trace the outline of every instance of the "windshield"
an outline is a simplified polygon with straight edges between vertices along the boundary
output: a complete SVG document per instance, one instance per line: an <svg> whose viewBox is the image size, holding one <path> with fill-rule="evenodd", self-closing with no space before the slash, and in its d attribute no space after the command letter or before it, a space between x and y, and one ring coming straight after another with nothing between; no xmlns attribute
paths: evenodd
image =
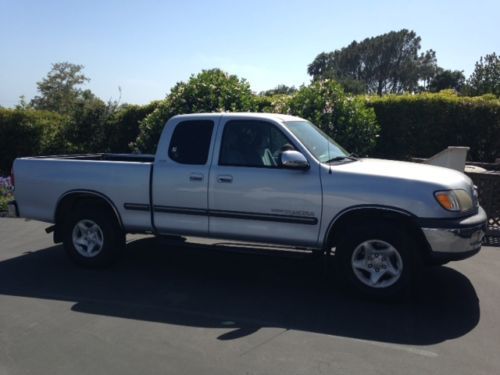
<svg viewBox="0 0 500 375"><path fill-rule="evenodd" d="M310 122L306 121L289 121L284 124L301 142L314 156L317 159L321 162L326 162L343 159L348 157L349 153L345 150L326 134Z"/></svg>

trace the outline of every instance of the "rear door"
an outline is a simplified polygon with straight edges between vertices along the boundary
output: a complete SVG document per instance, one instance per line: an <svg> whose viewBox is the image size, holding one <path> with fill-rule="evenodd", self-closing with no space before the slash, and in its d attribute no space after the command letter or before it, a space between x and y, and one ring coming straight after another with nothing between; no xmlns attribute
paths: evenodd
<svg viewBox="0 0 500 375"><path fill-rule="evenodd" d="M280 153L285 150L297 149L292 140L274 122L259 120L238 120L223 117L219 126L222 133L215 147L218 150L214 156L210 174L209 189L210 235L215 237L245 239L253 241L298 244L314 247L317 243L321 213L322 196L319 172L319 168L316 163L310 163L311 167L307 170L296 170L283 168L280 164Z"/></svg>
<svg viewBox="0 0 500 375"><path fill-rule="evenodd" d="M206 236L208 232L208 179L213 141L218 117L199 118L194 117L186 119L180 117L177 122L169 123L163 140L159 145L153 172L152 195L155 227L160 234L188 234Z"/></svg>

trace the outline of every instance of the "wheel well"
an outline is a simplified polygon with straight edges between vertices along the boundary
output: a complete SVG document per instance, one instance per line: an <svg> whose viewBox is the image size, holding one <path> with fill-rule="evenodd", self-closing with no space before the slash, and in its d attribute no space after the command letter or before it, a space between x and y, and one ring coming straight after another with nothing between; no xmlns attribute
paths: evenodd
<svg viewBox="0 0 500 375"><path fill-rule="evenodd" d="M109 211L116 219L120 227L123 228L121 218L113 203L106 196L93 192L74 192L66 195L58 202L55 213L55 221L54 242L58 243L62 241L63 227L69 213L76 209L80 204L84 204L87 206L98 207Z"/></svg>
<svg viewBox="0 0 500 375"><path fill-rule="evenodd" d="M330 226L325 243L326 248L329 249L336 246L341 236L349 230L353 226L358 226L362 223L375 223L378 221L392 221L403 226L410 236L415 240L419 250L423 250L423 256L427 255L430 250L428 244L422 231L416 223L413 217L407 214L393 210L372 208L364 208L346 212L339 217L333 220Z"/></svg>

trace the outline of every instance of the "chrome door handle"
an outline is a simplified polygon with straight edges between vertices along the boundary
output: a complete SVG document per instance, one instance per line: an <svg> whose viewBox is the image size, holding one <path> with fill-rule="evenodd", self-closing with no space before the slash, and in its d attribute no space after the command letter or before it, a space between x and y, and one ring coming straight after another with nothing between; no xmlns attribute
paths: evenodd
<svg viewBox="0 0 500 375"><path fill-rule="evenodd" d="M231 183L233 181L233 177L229 175L221 175L217 177L217 181L220 183Z"/></svg>
<svg viewBox="0 0 500 375"><path fill-rule="evenodd" d="M203 181L203 175L201 174L196 173L192 173L189 178L191 182L192 181Z"/></svg>

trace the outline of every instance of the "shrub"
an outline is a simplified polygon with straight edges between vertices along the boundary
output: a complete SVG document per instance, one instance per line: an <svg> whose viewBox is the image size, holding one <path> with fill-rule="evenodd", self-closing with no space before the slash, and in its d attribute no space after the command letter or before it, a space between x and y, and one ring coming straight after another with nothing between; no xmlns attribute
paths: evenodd
<svg viewBox="0 0 500 375"><path fill-rule="evenodd" d="M68 116L69 120L64 129L64 136L67 142L68 147L67 152L85 153L109 151L106 129L108 122L111 118L115 109L114 103L106 103L92 94L90 91L85 91L80 98L75 100Z"/></svg>
<svg viewBox="0 0 500 375"><path fill-rule="evenodd" d="M60 152L65 148L65 143L62 132L67 119L66 117L52 112L23 109L0 109L0 172L7 174L10 170L13 161L16 157L25 156L55 153Z"/></svg>
<svg viewBox="0 0 500 375"><path fill-rule="evenodd" d="M10 177L6 177L6 178L0 176L0 212L8 210L7 209L7 203L11 200L13 199L12 192L13 188L12 183Z"/></svg>
<svg viewBox="0 0 500 375"><path fill-rule="evenodd" d="M341 86L333 81L326 81L315 82L308 86L303 86L289 101L289 113L308 119L323 130L344 147L350 151L362 155L369 153L375 146L379 129L373 109L366 107L363 101L345 94Z"/></svg>
<svg viewBox="0 0 500 375"><path fill-rule="evenodd" d="M165 122L171 117L178 114L189 113L235 111L251 111L255 106L254 97L247 81L234 75L230 75L218 69L204 70L196 76L191 76L188 82L177 83L165 100L159 102L158 107L140 123L140 133L133 147L138 151L152 153L155 149Z"/></svg>
<svg viewBox="0 0 500 375"><path fill-rule="evenodd" d="M108 147L111 152L118 152L120 153L129 152L131 145L136 139L139 134L141 121L156 109L160 103L160 101L154 101L146 105L123 105L112 115L108 122L106 131L107 133Z"/></svg>
<svg viewBox="0 0 500 375"><path fill-rule="evenodd" d="M491 96L477 97L459 97L452 91L447 90L437 94L430 93L415 95L372 97L365 98L366 104L374 109L378 120L381 126L381 134L373 154L381 157L397 159L408 159L412 157L429 157L447 147L453 145L470 147L469 159L479 161L491 161L500 156L500 101Z"/></svg>

